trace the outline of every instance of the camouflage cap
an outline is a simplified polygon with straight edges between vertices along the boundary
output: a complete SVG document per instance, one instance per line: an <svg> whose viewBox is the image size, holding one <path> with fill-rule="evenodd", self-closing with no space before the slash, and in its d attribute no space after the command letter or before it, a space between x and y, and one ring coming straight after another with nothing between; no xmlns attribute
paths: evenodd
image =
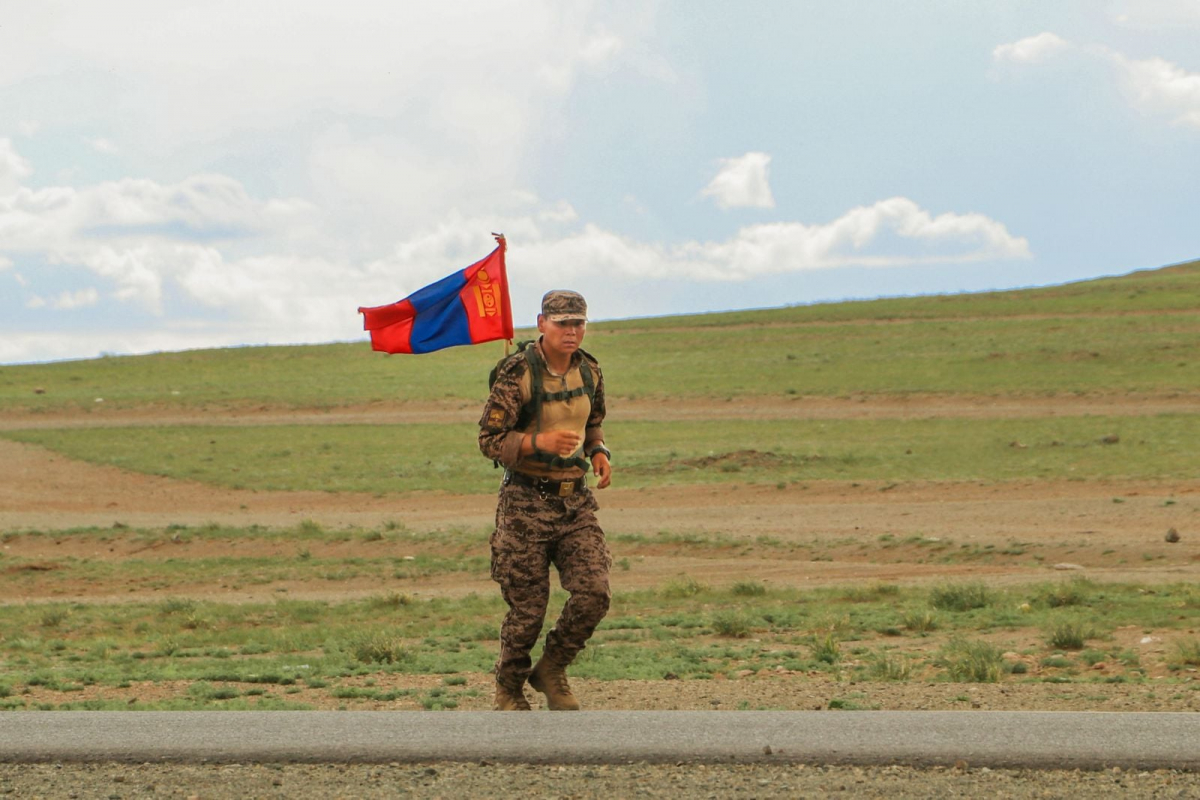
<svg viewBox="0 0 1200 800"><path fill-rule="evenodd" d="M549 320L556 322L575 319L587 321L587 305L583 296L576 292L567 290L551 290L542 297L541 314Z"/></svg>

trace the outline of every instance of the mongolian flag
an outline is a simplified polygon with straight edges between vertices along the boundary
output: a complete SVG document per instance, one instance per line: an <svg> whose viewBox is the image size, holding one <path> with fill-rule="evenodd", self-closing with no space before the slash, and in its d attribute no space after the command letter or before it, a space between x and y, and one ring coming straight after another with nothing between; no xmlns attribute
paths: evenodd
<svg viewBox="0 0 1200 800"><path fill-rule="evenodd" d="M505 241L498 236L499 247L481 261L423 288L401 301L388 305L358 309L364 316L364 330L369 331L373 350L386 352L420 354L460 345L468 345L513 337L513 324L505 263Z"/></svg>

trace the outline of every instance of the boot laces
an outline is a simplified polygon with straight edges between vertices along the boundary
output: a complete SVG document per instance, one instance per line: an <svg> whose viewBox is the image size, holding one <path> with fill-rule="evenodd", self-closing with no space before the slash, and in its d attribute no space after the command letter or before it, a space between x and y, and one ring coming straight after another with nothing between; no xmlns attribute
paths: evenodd
<svg viewBox="0 0 1200 800"><path fill-rule="evenodd" d="M571 692L564 668L556 668L549 671L548 677L554 688L559 694L570 694Z"/></svg>

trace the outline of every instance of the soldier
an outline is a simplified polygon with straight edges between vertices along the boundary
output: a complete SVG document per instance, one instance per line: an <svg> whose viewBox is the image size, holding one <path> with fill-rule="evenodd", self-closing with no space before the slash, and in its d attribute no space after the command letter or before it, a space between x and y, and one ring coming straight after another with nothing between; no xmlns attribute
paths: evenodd
<svg viewBox="0 0 1200 800"><path fill-rule="evenodd" d="M498 582L509 609L502 623L500 655L496 667L496 710L530 710L523 688L526 681L544 695L550 710L578 710L581 706L571 691L565 672L605 615L610 604L609 575L611 557L595 515L598 505L585 480L589 466L602 490L611 480L610 452L605 448L602 425L605 415L604 385L598 362L580 348L586 331L587 311L585 299L575 291L555 290L545 294L537 321L540 339L502 362L480 421L479 445L483 454L506 467L498 498L496 528L491 537L491 577ZM531 668L530 653L540 634L550 597L549 565L557 567L561 585L571 595L547 637L541 659Z"/></svg>

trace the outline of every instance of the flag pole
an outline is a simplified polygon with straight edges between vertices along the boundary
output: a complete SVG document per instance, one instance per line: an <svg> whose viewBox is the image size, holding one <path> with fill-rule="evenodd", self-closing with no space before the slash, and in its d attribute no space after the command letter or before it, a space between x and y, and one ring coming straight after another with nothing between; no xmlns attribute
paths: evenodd
<svg viewBox="0 0 1200 800"><path fill-rule="evenodd" d="M507 246L506 239L503 233L491 232L499 246L502 268L502 274L507 275L505 259ZM510 354L513 341L510 337L504 340L504 357L507 358ZM505 298L508 296L507 286L505 286ZM506 312L511 315L511 311L505 309ZM505 301L507 305L507 298Z"/></svg>

